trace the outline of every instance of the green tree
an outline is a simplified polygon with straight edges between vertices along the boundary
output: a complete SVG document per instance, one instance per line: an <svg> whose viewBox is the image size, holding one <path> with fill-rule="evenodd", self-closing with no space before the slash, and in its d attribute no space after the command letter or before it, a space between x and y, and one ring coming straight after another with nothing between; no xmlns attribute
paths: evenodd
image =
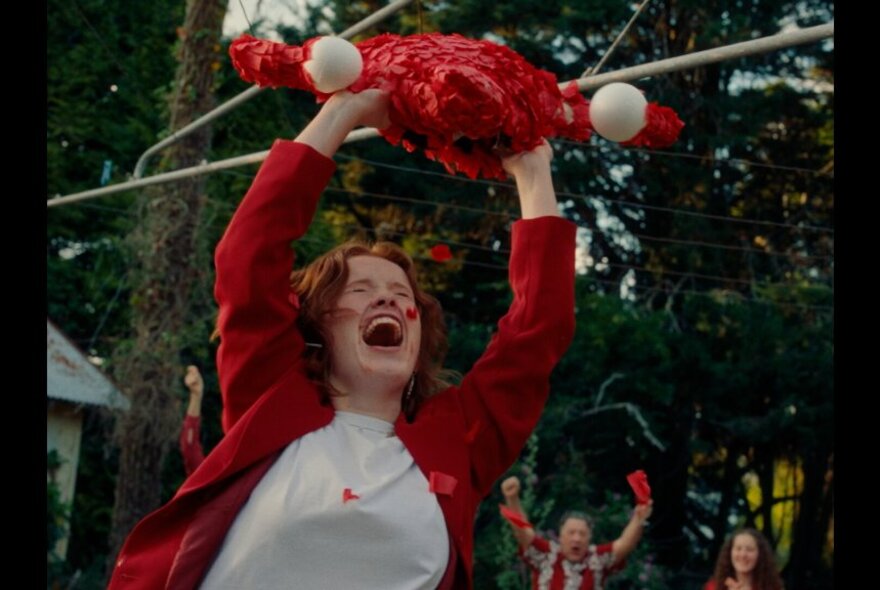
<svg viewBox="0 0 880 590"><path fill-rule="evenodd" d="M115 352L114 374L131 401L131 408L118 419L116 435L121 447L110 541L110 556L115 555L131 528L161 502L161 475L164 458L179 429L179 410L172 393L179 382L179 358L187 321L193 288L205 274L205 258L197 244L204 200L203 179L197 177L151 188L140 196L136 228L127 241L134 254L130 270L133 339ZM169 128L179 129L214 107L214 73L220 66L220 36L226 4L215 0L188 0L183 24L179 29L179 62L169 106ZM163 163L174 169L196 165L208 154L211 128L206 126L182 139L167 150Z"/></svg>

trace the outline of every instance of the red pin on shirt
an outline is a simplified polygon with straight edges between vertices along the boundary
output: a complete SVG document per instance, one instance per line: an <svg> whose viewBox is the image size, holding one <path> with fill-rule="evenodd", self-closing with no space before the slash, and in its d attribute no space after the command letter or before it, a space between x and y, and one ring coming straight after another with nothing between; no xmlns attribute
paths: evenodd
<svg viewBox="0 0 880 590"><path fill-rule="evenodd" d="M437 262L444 262L452 258L452 254L448 245L444 244L437 244L431 248L430 254L432 259Z"/></svg>
<svg viewBox="0 0 880 590"><path fill-rule="evenodd" d="M351 488L345 488L343 491L343 504L344 504L351 500L355 500L360 499L360 496L352 492Z"/></svg>
<svg viewBox="0 0 880 590"><path fill-rule="evenodd" d="M627 475L627 480L635 495L637 504L648 504L651 500L651 489L649 485L646 473L642 470L638 470Z"/></svg>
<svg viewBox="0 0 880 590"><path fill-rule="evenodd" d="M522 529L529 528L533 528L533 525L526 520L521 514L513 510L502 504L499 504L500 514L514 526Z"/></svg>

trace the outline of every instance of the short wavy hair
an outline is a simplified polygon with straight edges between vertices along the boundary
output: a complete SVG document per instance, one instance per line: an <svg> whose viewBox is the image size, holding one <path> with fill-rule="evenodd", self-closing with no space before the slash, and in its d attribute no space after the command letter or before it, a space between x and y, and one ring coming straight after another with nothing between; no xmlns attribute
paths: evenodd
<svg viewBox="0 0 880 590"><path fill-rule="evenodd" d="M571 519L575 519L584 521L592 534L594 527L594 522L592 517L585 512L578 510L569 510L564 512L558 522L558 528L560 533L566 522Z"/></svg>
<svg viewBox="0 0 880 590"><path fill-rule="evenodd" d="M442 364L448 349L447 335L442 309L438 301L419 287L415 265L411 257L399 246L391 242L382 241L373 243L353 239L325 253L301 269L293 271L290 276L290 287L299 296L300 310L298 321L301 333L308 344L304 356L308 377L320 385L325 401L337 394L330 385L331 357L327 348L328 338L322 321L341 295L348 279L348 259L358 256L373 256L393 262L404 271L412 288L421 324L421 343L416 365L417 369L412 394L403 404L402 408L408 420L412 420L421 404L430 396L449 386Z"/></svg>
<svg viewBox="0 0 880 590"><path fill-rule="evenodd" d="M758 549L758 556L752 575L752 589L757 590L783 590L783 583L778 571L774 553L768 541L761 532L753 528L740 528L727 538L719 553L713 577L716 590L722 590L726 587L724 582L727 577L736 577L732 562L732 551L733 543L736 537L745 534L751 536L756 542Z"/></svg>

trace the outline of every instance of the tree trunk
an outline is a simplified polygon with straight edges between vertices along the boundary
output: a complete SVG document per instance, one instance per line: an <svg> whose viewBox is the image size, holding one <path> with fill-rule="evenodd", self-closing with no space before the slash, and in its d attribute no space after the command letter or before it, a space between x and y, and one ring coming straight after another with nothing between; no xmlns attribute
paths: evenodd
<svg viewBox="0 0 880 590"><path fill-rule="evenodd" d="M682 539L684 527L687 520L686 502L688 486L689 470L692 459L690 440L694 420L693 411L690 406L684 406L677 416L677 426L670 430L667 450L659 455L657 461L657 472L663 474L661 482L653 488L657 506L663 506L662 518L656 518L654 526L649 532L650 536L657 539ZM687 559L686 542L657 545L658 561L668 565L673 568L680 568Z"/></svg>
<svg viewBox="0 0 880 590"><path fill-rule="evenodd" d="M132 249L132 265L128 274L132 289L132 325L133 339L127 347L117 350L114 376L131 401L131 409L117 420L116 439L120 447L120 459L113 516L109 542L109 558L114 560L128 532L145 515L159 506L161 499L161 475L163 460L178 432L181 420L177 392L180 388L182 371L178 357L182 332L186 329L192 288L207 271L197 246L198 228L204 200L202 177L154 187L141 195L138 230L131 235L128 244ZM219 0L188 0L184 25L177 31L181 41L178 66L170 109L170 130L179 129L213 107L214 74L220 62L220 38L226 3ZM175 168L191 166L206 158L210 143L210 128L204 127L171 147L166 154L163 165Z"/></svg>
<svg viewBox="0 0 880 590"><path fill-rule="evenodd" d="M713 561L709 562L714 566L714 561L726 539L729 524L728 519L735 500L739 498L742 490L742 469L736 464L743 450L738 440L731 440L727 446L727 455L724 462L722 481L719 486L721 497L718 512L712 522L711 527L715 535L710 544L709 557Z"/></svg>
<svg viewBox="0 0 880 590"><path fill-rule="evenodd" d="M829 453L822 449L810 451L803 456L804 484L798 512L798 518L795 524L790 559L785 569L786 579L786 587L797 588L807 588L811 580L821 575L821 556L827 536L832 504L833 477L830 469Z"/></svg>
<svg viewBox="0 0 880 590"><path fill-rule="evenodd" d="M772 449L764 444L754 446L754 468L758 476L759 485L761 490L761 503L754 515L756 520L760 514L763 526L759 527L771 546L775 550L779 540L779 531L774 530L772 518L772 509L775 503L774 492L775 471L776 467L775 459ZM753 521L747 526L756 526Z"/></svg>

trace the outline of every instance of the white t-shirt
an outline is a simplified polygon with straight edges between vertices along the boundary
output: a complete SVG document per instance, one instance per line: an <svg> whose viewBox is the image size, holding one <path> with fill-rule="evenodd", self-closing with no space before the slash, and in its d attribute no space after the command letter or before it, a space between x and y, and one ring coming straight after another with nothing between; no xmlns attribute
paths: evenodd
<svg viewBox="0 0 880 590"><path fill-rule="evenodd" d="M291 443L262 478L235 519L201 587L205 590L336 589L414 590L436 588L445 571L449 556L449 539L442 511L424 476L388 421L340 410L330 424Z"/></svg>

